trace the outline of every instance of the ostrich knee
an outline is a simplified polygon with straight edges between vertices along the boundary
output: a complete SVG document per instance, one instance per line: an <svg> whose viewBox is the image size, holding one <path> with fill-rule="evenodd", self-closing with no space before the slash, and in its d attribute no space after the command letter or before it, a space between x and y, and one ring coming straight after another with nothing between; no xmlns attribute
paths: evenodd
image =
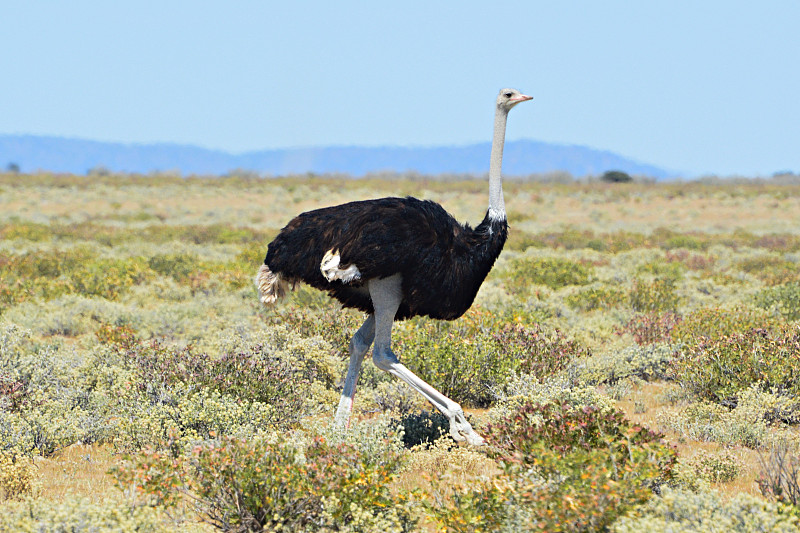
<svg viewBox="0 0 800 533"><path fill-rule="evenodd" d="M391 372L393 366L399 362L395 354L388 348L376 346L373 351L373 355L372 357L374 365L379 369L386 372Z"/></svg>

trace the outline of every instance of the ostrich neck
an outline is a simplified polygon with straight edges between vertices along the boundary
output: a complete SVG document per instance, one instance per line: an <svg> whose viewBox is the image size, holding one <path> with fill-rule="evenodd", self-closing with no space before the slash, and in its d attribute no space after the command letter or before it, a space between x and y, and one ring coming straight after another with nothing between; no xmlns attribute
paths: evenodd
<svg viewBox="0 0 800 533"><path fill-rule="evenodd" d="M497 220L505 220L506 216L501 175L504 141L508 111L498 106L495 117L493 142L492 143L489 176L489 208L488 215L490 219Z"/></svg>

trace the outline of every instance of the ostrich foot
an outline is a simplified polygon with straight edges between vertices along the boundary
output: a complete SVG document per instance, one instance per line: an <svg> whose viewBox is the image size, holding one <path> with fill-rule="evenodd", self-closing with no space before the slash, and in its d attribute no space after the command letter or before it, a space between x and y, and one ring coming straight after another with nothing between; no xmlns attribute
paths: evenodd
<svg viewBox="0 0 800 533"><path fill-rule="evenodd" d="M485 445L485 440L475 432L470 424L466 419L462 410L458 409L450 418L450 434L455 441L460 442L465 442L470 445L475 446L480 446Z"/></svg>

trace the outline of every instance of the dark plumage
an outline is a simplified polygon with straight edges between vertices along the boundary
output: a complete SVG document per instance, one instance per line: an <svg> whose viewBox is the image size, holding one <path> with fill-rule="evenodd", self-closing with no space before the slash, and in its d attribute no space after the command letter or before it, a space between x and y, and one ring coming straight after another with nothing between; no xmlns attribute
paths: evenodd
<svg viewBox="0 0 800 533"><path fill-rule="evenodd" d="M502 186L501 167L507 116L510 109L532 98L513 89L501 89L496 101L494 131L489 169L489 208L483 221L474 229L460 224L438 204L413 198L390 198L353 202L303 213L292 220L269 245L265 260L256 277L260 300L266 305L274 304L298 280L328 292L345 306L361 309L369 314L349 343L350 361L334 423L341 430L349 421L357 380L364 357L372 345L372 360L376 367L398 377L427 399L449 419L451 437L477 446L484 442L467 420L460 406L420 378L401 363L391 347L391 333L394 320L422 315L449 320L457 319L471 306L481 285L503 248L508 230Z"/></svg>
<svg viewBox="0 0 800 533"><path fill-rule="evenodd" d="M474 229L459 223L437 203L408 197L359 201L302 213L290 222L270 244L264 263L272 273L280 274L287 282L300 281L328 292L345 306L357 308L370 314L374 311L369 294L364 285L365 280L401 274L403 298L395 318L400 319L421 315L450 320L458 318L471 306L480 286L499 255L507 238L507 223L505 219L493 221L488 216ZM341 268L355 264L361 274L361 280L344 283L339 280L329 281L320 272L320 263L328 250L337 250L341 258Z"/></svg>

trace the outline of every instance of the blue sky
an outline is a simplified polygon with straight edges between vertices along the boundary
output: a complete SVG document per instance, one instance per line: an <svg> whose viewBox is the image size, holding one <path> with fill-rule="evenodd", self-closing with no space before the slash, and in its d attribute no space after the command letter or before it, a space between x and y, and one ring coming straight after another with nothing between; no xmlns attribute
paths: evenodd
<svg viewBox="0 0 800 533"><path fill-rule="evenodd" d="M174 142L238 152L268 148L333 145L449 145L490 140L494 97L501 87L512 86L534 96L534 101L517 107L509 120L508 138L585 145L695 175L707 173L756 175L800 168L800 2L683 1L661 2L606 1L420 2L114 1L42 1L4 2L0 9L0 73L0 133L42 134L131 143Z"/></svg>

